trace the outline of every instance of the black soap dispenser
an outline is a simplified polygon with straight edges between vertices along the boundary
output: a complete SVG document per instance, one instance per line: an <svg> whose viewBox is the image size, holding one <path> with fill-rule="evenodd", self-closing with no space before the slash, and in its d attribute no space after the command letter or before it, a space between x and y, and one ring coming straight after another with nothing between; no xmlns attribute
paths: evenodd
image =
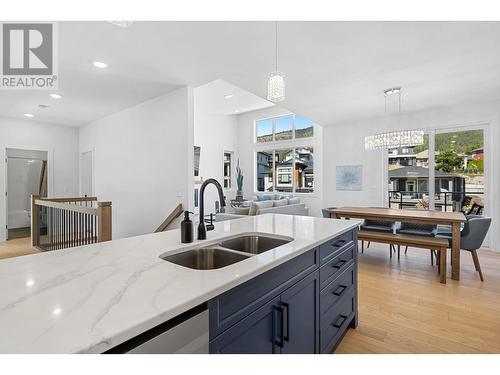
<svg viewBox="0 0 500 375"><path fill-rule="evenodd" d="M184 218L181 222L181 242L184 243L189 243L193 242L194 233L193 228L193 223L189 216L189 214L195 214L189 211L184 211Z"/></svg>

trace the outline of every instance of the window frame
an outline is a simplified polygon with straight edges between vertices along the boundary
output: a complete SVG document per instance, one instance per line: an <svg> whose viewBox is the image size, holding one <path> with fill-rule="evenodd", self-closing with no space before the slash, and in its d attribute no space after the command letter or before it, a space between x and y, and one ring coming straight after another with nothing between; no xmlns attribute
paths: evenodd
<svg viewBox="0 0 500 375"><path fill-rule="evenodd" d="M223 190L228 191L228 192L233 190L234 182L233 180L234 176L232 169L234 165L234 151L224 149L223 151L222 160L222 165L223 171L222 178ZM225 166L226 162L225 157L226 153L230 155L229 166L229 177L230 178L226 179L225 172ZM229 181L229 187L225 187L225 180Z"/></svg>
<svg viewBox="0 0 500 375"><path fill-rule="evenodd" d="M310 137L304 137L296 138L296 114L292 113L283 113L279 115L260 118L254 120L253 135L253 163L254 169L253 173L254 187L253 185L254 194L261 194L267 192L257 191L258 180L257 175L257 152L273 152L273 164L272 168L273 190L268 193L281 193L285 195L290 194L313 198L317 196L317 187L313 187L313 191L308 193L304 192L297 192L295 179L293 174L295 169L295 156L292 168L292 193L275 191L277 179L275 156L275 151L285 149L291 149L294 155L297 148L309 147L313 149L313 155L315 155L317 148L316 135L317 137L317 124L311 120L314 134ZM282 117L286 117L292 115L292 139L282 140L276 141L275 137L276 125L276 119ZM257 123L260 121L272 119L272 141L268 142L257 142ZM317 173L313 180L316 182Z"/></svg>
<svg viewBox="0 0 500 375"><path fill-rule="evenodd" d="M316 125L317 125L314 121L310 120L312 124L313 130L313 135L310 137L302 137L296 138L296 114L289 113L275 116L267 117L254 120L253 139L254 146L268 145L277 143L279 144L283 143L283 144L291 142L306 140L314 140L316 136ZM292 116L292 139L276 140L276 123L277 119ZM258 122L267 120L272 120L272 140L268 142L258 142L257 127Z"/></svg>
<svg viewBox="0 0 500 375"><path fill-rule="evenodd" d="M452 126L444 126L440 127L434 126L430 126L423 129L429 138L428 181L429 205L429 210L435 210L435 197L436 193L435 188L435 137L439 134L465 131L478 130L483 130L483 145L485 158L484 167L484 177L485 181L484 192L485 208L484 215L491 215L491 206L490 208L491 197L490 176L491 160L490 146L489 142L490 122L484 121ZM382 190L384 195L383 200L385 206L389 207L388 158L390 155L388 150L384 150L382 160L384 163L384 187ZM434 181L433 185L429 181Z"/></svg>
<svg viewBox="0 0 500 375"><path fill-rule="evenodd" d="M316 149L313 142L310 142L311 138L305 138L307 142L298 142L301 144L290 145L290 143L286 146L280 142L274 147L261 147L254 149L253 155L254 161L254 194L271 193L279 193L284 195L291 194L299 196L315 197L317 193L316 187L313 187L313 192L296 192L297 186L294 173L295 173L295 168L296 160L295 156L296 150L305 147L313 149L313 161ZM292 181L292 192L281 192L276 190L276 185L278 181L278 173L276 167L276 152L281 150L291 150L293 156L292 173L291 179ZM271 191L258 191L258 181L257 174L258 170L257 159L257 154L260 152L272 152L272 179L273 183ZM315 163L313 162L313 176L315 176ZM269 146L269 143L265 143L266 146ZM314 181L316 181L316 177L314 177Z"/></svg>

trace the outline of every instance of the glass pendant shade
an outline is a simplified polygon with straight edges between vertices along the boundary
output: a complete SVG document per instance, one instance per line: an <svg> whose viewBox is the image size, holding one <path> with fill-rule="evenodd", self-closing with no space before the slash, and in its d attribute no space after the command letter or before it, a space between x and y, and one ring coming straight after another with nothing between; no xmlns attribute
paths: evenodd
<svg viewBox="0 0 500 375"><path fill-rule="evenodd" d="M365 137L365 150L389 149L391 148L408 147L422 145L424 142L424 130L402 130L372 135Z"/></svg>
<svg viewBox="0 0 500 375"><path fill-rule="evenodd" d="M275 103L285 101L285 86L284 73L277 71L273 71L275 72L270 73L268 81L268 90L267 99L270 101Z"/></svg>

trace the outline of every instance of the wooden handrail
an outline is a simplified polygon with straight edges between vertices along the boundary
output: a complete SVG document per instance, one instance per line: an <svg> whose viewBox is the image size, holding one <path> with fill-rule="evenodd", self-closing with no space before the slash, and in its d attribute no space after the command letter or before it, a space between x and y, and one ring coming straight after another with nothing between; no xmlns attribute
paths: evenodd
<svg viewBox="0 0 500 375"><path fill-rule="evenodd" d="M32 213L31 218L32 246L45 250L52 250L112 240L112 202L98 202L96 197L52 198L43 198L32 196ZM87 205L87 201L92 203ZM93 202L98 203L93 206Z"/></svg>
<svg viewBox="0 0 500 375"><path fill-rule="evenodd" d="M178 217L183 213L183 208L182 204L178 204L176 207L167 217L162 223L154 232L154 233L161 232L165 231L168 226Z"/></svg>
<svg viewBox="0 0 500 375"><path fill-rule="evenodd" d="M35 199L35 204L39 206L55 208L59 209L68 210L75 212L91 215L98 215L98 208L89 207L59 202L60 201L47 200Z"/></svg>

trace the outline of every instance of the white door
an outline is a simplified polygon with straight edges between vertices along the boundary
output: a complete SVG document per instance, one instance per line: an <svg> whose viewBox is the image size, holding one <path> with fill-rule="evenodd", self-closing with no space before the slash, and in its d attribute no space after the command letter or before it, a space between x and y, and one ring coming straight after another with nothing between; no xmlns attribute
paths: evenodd
<svg viewBox="0 0 500 375"><path fill-rule="evenodd" d="M88 151L81 154L81 171L80 175L81 181L81 185L80 192L82 196L93 196L93 155L92 151Z"/></svg>

